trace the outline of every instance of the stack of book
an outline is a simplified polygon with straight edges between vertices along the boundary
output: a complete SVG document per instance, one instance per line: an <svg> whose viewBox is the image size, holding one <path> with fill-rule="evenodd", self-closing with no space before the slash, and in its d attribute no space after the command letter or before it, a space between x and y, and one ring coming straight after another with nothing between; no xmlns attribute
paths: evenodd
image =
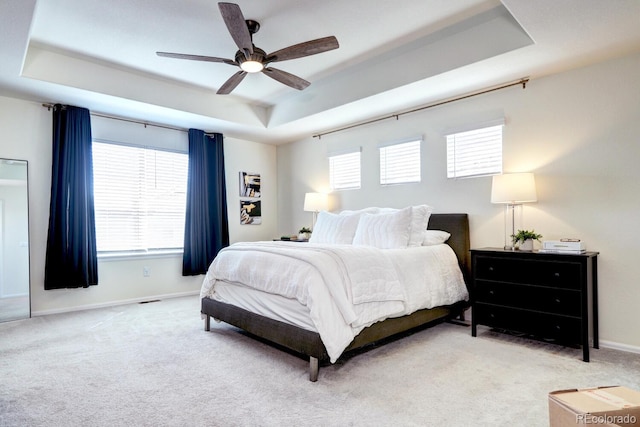
<svg viewBox="0 0 640 427"><path fill-rule="evenodd" d="M586 252L586 247L585 243L577 239L560 239L562 240L542 241L542 248L538 252L549 253L577 254L582 254Z"/></svg>

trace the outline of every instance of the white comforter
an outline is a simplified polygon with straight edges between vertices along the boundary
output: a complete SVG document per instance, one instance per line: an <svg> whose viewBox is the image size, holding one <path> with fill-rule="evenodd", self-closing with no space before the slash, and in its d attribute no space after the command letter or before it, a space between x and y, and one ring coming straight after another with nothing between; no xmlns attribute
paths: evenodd
<svg viewBox="0 0 640 427"><path fill-rule="evenodd" d="M201 297L214 297L216 281L231 282L295 300L309 309L311 319L322 339L332 362L336 360L353 339L363 328L383 319L411 313L419 309L445 305L468 299L467 291L454 253L448 245L381 250L369 246L305 244L286 242L253 242L234 244L220 251L207 273L201 291Z"/></svg>

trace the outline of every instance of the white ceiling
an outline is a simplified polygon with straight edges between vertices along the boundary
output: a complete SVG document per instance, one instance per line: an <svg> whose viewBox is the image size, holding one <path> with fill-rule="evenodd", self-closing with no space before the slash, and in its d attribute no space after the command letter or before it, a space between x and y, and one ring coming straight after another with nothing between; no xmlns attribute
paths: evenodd
<svg viewBox="0 0 640 427"><path fill-rule="evenodd" d="M275 66L312 82L304 92L289 88L261 74L249 75L229 96L214 93L237 69L226 64L188 61L157 57L155 51L164 51L233 58L237 49L221 18L216 1L207 0L0 0L0 94L48 103L64 103L87 107L94 112L184 128L195 127L237 138L276 144L303 138L316 134L526 77L535 78L640 50L640 0L322 0L237 0L246 18L257 20L262 26L254 38L254 44L268 52L313 39L335 34L341 48L317 55L279 63Z"/></svg>

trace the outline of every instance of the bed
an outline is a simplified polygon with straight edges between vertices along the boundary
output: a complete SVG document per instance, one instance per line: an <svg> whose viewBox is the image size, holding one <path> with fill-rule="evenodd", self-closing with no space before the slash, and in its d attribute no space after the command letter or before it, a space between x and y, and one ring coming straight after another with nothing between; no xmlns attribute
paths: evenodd
<svg viewBox="0 0 640 427"><path fill-rule="evenodd" d="M449 319L464 318L464 312L468 307L468 280L470 268L469 247L469 227L467 214L432 214L429 208L424 230L432 236L446 234L448 238L433 244L424 243L405 250L394 247L377 249L364 244L356 245L359 234L336 235L335 223L331 223L329 243L312 239L309 243L287 242L267 242L237 243L221 251L212 264L203 282L201 293L201 311L207 332L211 330L211 318L236 326L251 334L309 358L309 380L317 381L320 363L334 362L344 353L413 329ZM412 280L422 273L421 257L447 260L442 267L428 267L437 273L424 280L438 282L441 274L449 282L462 282L449 285L456 291L427 291L423 300L431 298L435 305L424 301L414 302L415 288L404 288L405 275ZM399 232L389 223L381 220L417 208L409 207L403 210L342 212L346 220L356 225L356 232L360 231L365 220L376 222L375 226L403 239L407 236ZM353 303L352 307L330 300L344 286L330 287L341 280L341 269L345 269L350 287L347 300ZM411 241L420 224L411 218L407 238ZM265 271L282 260L282 281L278 271ZM314 232L320 236L324 217L320 214ZM364 300L358 289L364 285L368 286ZM369 300L369 294L377 294L375 303ZM296 285L305 282L304 293ZM395 282L402 282L400 292ZM378 257L390 257L390 261ZM343 254L349 254L344 261Z"/></svg>

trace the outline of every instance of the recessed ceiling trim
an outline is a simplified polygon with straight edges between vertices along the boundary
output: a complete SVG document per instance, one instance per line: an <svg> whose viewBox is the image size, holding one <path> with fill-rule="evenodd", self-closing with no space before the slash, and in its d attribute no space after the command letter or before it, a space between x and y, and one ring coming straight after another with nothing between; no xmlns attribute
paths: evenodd
<svg viewBox="0 0 640 427"><path fill-rule="evenodd" d="M234 98L217 96L214 92L155 78L145 73L122 69L49 49L39 44L29 44L21 76L29 78L145 103L210 117L236 124L265 128L266 108L244 103Z"/></svg>
<svg viewBox="0 0 640 427"><path fill-rule="evenodd" d="M303 92L291 94L274 105L270 110L268 127L271 128L360 100L457 69L511 52L533 44L532 40L502 5L431 34L390 52L385 53L338 73L317 81Z"/></svg>
<svg viewBox="0 0 640 427"><path fill-rule="evenodd" d="M530 79L527 77L514 82L506 83L499 86L489 88L437 102L398 113L396 113L386 116L377 118L331 130L314 134L313 137L319 139L323 136L359 127L394 118L397 120L401 116L440 106L477 96L508 88L515 86L522 85L522 89L525 89Z"/></svg>

